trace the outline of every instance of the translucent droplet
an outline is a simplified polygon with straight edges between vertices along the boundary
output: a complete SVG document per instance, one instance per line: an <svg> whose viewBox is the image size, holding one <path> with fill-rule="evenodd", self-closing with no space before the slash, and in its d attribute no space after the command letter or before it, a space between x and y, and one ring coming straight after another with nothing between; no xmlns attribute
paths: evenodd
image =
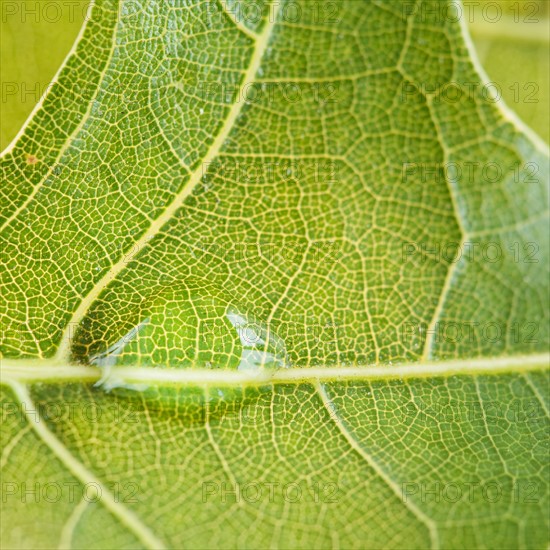
<svg viewBox="0 0 550 550"><path fill-rule="evenodd" d="M183 369L199 369L241 371L259 374L288 366L286 346L283 340L276 335L270 327L261 322L243 306L230 299L228 294L214 285L187 283L162 286L143 302L136 316L139 320L128 332L89 357L89 363L104 369L104 375L99 383L105 390L121 389L143 391L149 388L150 384L137 383L124 376L129 367L136 371L153 367L178 370ZM219 397L232 393L215 390L214 395Z"/></svg>
<svg viewBox="0 0 550 550"><path fill-rule="evenodd" d="M266 327L252 318L242 315L237 309L230 307L226 314L239 337L242 348L238 370L257 370L261 368L285 368L288 366L287 361L287 353L284 341Z"/></svg>

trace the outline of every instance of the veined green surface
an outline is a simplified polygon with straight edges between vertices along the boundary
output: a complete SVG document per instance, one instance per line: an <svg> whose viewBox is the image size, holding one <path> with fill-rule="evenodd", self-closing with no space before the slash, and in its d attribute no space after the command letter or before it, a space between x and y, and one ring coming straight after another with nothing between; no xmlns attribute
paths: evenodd
<svg viewBox="0 0 550 550"><path fill-rule="evenodd" d="M477 5L472 5L470 26L478 57L505 101L516 113L548 143L550 139L550 19L549 3L544 0L512 2L506 0L499 2L497 7L493 1L485 0Z"/></svg>
<svg viewBox="0 0 550 550"><path fill-rule="evenodd" d="M2 122L0 126L0 149L2 150L12 141L40 98L51 86L57 71L76 38L86 18L89 0L52 1L44 0L16 0L4 2L0 5L0 56L2 91L0 110Z"/></svg>
<svg viewBox="0 0 550 550"><path fill-rule="evenodd" d="M168 547L545 548L548 542L548 158L545 145L499 104L484 96L483 80L462 27L432 13L442 2L419 2L411 15L403 2L376 1L300 2L299 22L287 2L260 2L263 18L243 19L233 2L117 2L97 0L73 56L68 58L55 86L2 160L2 273L3 491L3 547ZM449 258L448 250L464 250L473 244L500 249L501 255ZM474 175L450 176L448 165L493 167ZM448 101L449 84L469 90L472 82L480 84L458 101ZM474 329L474 337L449 337L446 328Z"/></svg>
<svg viewBox="0 0 550 550"><path fill-rule="evenodd" d="M550 138L549 107L550 88L548 47L549 35L549 13L547 0L523 0L516 2L505 0L498 2L500 9L496 8L494 0L484 0L478 3L470 3L465 11L479 58L491 78L498 86L504 100L531 127L548 143ZM36 0L21 0L5 5L0 27L2 28L0 57L1 71L4 87L1 107L0 149L4 149L13 139L31 112L41 93L48 89L60 64L73 43L87 16L89 1L53 3L44 2L36 10ZM258 14L255 7L242 14L253 20ZM332 6L327 5L325 12L327 18L334 17ZM239 10L240 3L235 3L233 9Z"/></svg>

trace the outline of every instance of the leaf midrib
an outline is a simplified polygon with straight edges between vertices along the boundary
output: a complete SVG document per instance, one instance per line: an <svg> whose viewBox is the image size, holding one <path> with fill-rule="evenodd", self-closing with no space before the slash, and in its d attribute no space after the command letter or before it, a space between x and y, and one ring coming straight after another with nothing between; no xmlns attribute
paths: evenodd
<svg viewBox="0 0 550 550"><path fill-rule="evenodd" d="M521 369L522 373L547 367L550 359L550 354L535 355L465 361L444 362L421 365L412 364L393 367L363 367L336 369L332 368L320 369L282 369L275 372L286 374L308 371L310 380L313 374L321 376L336 370L345 371L349 374L368 373L363 378L372 378L390 370L392 374L398 374L399 378L436 375L442 372L446 375L459 374L451 371L459 367L462 375L469 369L471 374L493 374L507 370ZM29 423L41 439L77 478L86 483L92 482L101 487L105 496L102 500L106 508L148 548L161 549L165 547L163 541L131 510L118 502L95 474L73 455L44 422L34 422L28 417ZM339 417L331 414L331 417L348 443L370 466L399 498L400 493L393 479L359 443L352 435ZM30 378L18 380L8 376L7 381L4 375L10 371L26 369L18 364L26 362L9 360L0 365L1 383L7 383L21 403L27 404L26 410L34 410L30 395L24 382L31 382ZM101 371L97 368L80 366L62 366L52 361L35 360L27 369L40 376L49 368L44 363L54 367L60 381L59 373L66 375L68 371ZM432 549L440 547L437 527L433 520L412 502L406 506L428 530ZM312 382L324 405L330 413L330 399L326 392L322 383L331 381L318 378ZM142 374L148 372L167 372L166 369L142 369L135 369ZM211 444L216 446L210 434ZM191 372L184 370L178 372L182 373ZM333 380L342 380L338 377Z"/></svg>
<svg viewBox="0 0 550 550"><path fill-rule="evenodd" d="M449 377L459 375L494 375L508 373L522 373L545 370L550 367L550 353L489 358L465 359L446 361L379 366L329 367L295 367L271 371L267 369L255 372L218 369L173 368L115 367L113 370L117 378L129 383L146 383L150 385L158 385L245 386L308 382L315 381L326 382L362 380L386 380ZM30 383L44 381L55 383L66 383L71 381L90 382L98 381L105 374L102 369L90 366L72 365L53 360L15 360L5 359L0 366L0 382L6 384L13 382L23 382Z"/></svg>

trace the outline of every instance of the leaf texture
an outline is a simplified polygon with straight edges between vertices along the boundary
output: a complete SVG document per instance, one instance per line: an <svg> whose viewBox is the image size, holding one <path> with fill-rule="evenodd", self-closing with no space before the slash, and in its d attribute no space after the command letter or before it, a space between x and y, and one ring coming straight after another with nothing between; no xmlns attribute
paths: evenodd
<svg viewBox="0 0 550 550"><path fill-rule="evenodd" d="M340 0L312 8L312 2L97 1L56 83L2 159L2 289L3 475L5 496L3 547L168 548L207 547L352 548L544 548L548 538L548 159L546 147L503 106L487 98L484 77L461 25L436 15L443 2ZM447 327L463 332L481 327L484 337L441 337ZM474 90L449 102L448 89ZM260 10L256 19L242 16L251 6ZM27 487L37 488L38 496L22 497ZM463 253L478 246L477 258Z"/></svg>

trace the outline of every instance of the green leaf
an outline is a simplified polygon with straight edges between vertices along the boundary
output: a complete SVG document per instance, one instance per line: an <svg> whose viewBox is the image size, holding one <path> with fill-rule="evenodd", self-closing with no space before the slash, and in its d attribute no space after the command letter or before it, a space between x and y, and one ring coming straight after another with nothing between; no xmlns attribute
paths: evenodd
<svg viewBox="0 0 550 550"><path fill-rule="evenodd" d="M495 8L494 2L485 2L472 11L472 21L471 30L478 56L493 82L497 83L499 92L510 107L548 143L550 139L550 126L548 122L550 115L550 67L546 61L550 38L548 30L550 12L548 3L542 0L535 2L525 0L521 2L500 2L500 10ZM483 17L483 8L489 16L489 20Z"/></svg>
<svg viewBox="0 0 550 550"><path fill-rule="evenodd" d="M181 548L186 547L369 548L545 548L548 540L548 148L501 103L487 94L486 81L463 25L437 14L444 2L365 1L279 2L195 1L155 2L99 0L47 96L2 158L2 306L2 545L6 548Z"/></svg>
<svg viewBox="0 0 550 550"><path fill-rule="evenodd" d="M38 3L33 0L18 0L14 2L4 3L1 11L0 58L2 74L2 123L0 129L0 148L3 149L12 141L42 95L47 92L64 58L71 47L87 15L88 0L73 0L69 3L45 2Z"/></svg>

